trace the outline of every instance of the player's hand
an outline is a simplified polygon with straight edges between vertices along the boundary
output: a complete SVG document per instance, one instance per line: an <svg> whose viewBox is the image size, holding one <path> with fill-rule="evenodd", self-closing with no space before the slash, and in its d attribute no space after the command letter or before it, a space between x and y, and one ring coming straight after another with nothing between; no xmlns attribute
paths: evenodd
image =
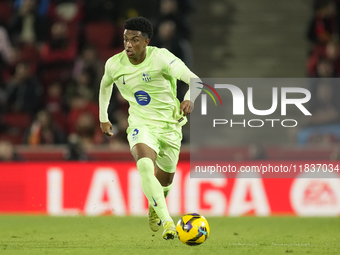
<svg viewBox="0 0 340 255"><path fill-rule="evenodd" d="M114 135L109 131L114 129L113 128L113 127L110 121L106 122L100 122L100 127L103 133L107 136L111 137Z"/></svg>
<svg viewBox="0 0 340 255"><path fill-rule="evenodd" d="M186 101L182 101L180 105L180 114L184 114L182 115L185 116L189 114L193 111L194 107L194 103L193 103L189 100L184 100Z"/></svg>

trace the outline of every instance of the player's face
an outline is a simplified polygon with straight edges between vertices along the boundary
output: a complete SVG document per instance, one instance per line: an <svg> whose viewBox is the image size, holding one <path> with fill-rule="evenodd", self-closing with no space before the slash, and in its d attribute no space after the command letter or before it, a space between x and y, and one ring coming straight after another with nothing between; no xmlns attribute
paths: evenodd
<svg viewBox="0 0 340 255"><path fill-rule="evenodd" d="M128 57L135 62L140 60L144 60L146 47L148 44L150 40L149 39L144 37L140 31L130 30L125 30L124 33L124 47Z"/></svg>

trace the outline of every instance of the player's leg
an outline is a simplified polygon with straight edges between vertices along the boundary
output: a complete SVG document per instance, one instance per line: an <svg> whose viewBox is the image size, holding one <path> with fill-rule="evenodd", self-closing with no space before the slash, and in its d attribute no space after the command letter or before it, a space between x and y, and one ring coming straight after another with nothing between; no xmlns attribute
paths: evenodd
<svg viewBox="0 0 340 255"><path fill-rule="evenodd" d="M160 150L157 157L156 161L155 174L157 178L161 184L163 188L164 196L167 197L172 188L172 184L176 169L179 158L180 149L182 136L180 130L171 130L167 133L164 133L161 138L160 146Z"/></svg>
<svg viewBox="0 0 340 255"><path fill-rule="evenodd" d="M156 162L156 176L163 188L164 196L165 197L168 195L172 187L172 183L176 170L179 157L181 137L181 133L171 131L162 136L160 144L160 150L157 157ZM175 225L171 222L163 225L164 229L163 233L163 237L167 235L171 235L171 233L176 233Z"/></svg>
<svg viewBox="0 0 340 255"><path fill-rule="evenodd" d="M154 211L156 216L158 216L163 223L163 225L174 225L168 211L165 199L163 192L163 188L157 179L154 174L154 163L157 156L156 152L147 145L143 143L139 143L134 145L131 151L134 158L137 163L137 167L140 173L141 177L142 187L143 191ZM162 235L166 239L173 239L177 232L173 231L166 236ZM158 221L159 225L160 225L159 219Z"/></svg>
<svg viewBox="0 0 340 255"><path fill-rule="evenodd" d="M132 150L132 154L136 162L140 159L145 157L149 158L153 161L153 165L156 157L157 157L156 152L149 147L145 144L143 143L139 143L134 146ZM158 231L161 224L161 220L154 209L153 205L153 201L150 203L149 201L149 209L148 218L150 229L155 232L157 232ZM148 185L148 182L144 182L145 185ZM142 177L142 187L143 185L143 181L144 179ZM145 192L143 187L144 194L147 196Z"/></svg>
<svg viewBox="0 0 340 255"><path fill-rule="evenodd" d="M163 154L163 156L156 159L156 176L162 186L164 197L165 198L166 198L170 191L172 187L172 182L174 175L174 171L169 173L163 170L164 165L164 161L168 163L170 158L166 155ZM163 234L163 238L167 239L167 237L168 237L172 238L176 236L176 228L173 222L167 222L162 224L164 229ZM170 160L173 165L175 162L175 166L168 168L165 167L165 169L176 169L177 161L178 160Z"/></svg>
<svg viewBox="0 0 340 255"><path fill-rule="evenodd" d="M161 184L163 188L164 197L166 198L171 190L172 188L172 184L175 173L170 173L166 172L159 168L157 164L156 163L155 172L156 177Z"/></svg>
<svg viewBox="0 0 340 255"><path fill-rule="evenodd" d="M174 175L174 173L169 174L160 169L156 163L155 168L155 175L158 180L161 184L163 189L164 197L166 198L170 191L172 187L172 182ZM161 224L161 221L159 217L150 203L149 205L149 209L148 218L150 229L155 232L157 232L158 231Z"/></svg>

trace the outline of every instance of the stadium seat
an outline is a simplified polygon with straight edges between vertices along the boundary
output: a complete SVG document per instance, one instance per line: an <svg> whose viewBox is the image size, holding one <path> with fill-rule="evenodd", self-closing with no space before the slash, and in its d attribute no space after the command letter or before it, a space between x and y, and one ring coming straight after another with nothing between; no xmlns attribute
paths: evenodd
<svg viewBox="0 0 340 255"><path fill-rule="evenodd" d="M7 141L11 143L16 145L18 144L22 144L24 142L23 139L22 133L17 132L11 133L13 132L5 132L7 133L0 134L0 141Z"/></svg>
<svg viewBox="0 0 340 255"><path fill-rule="evenodd" d="M1 119L3 124L6 128L5 132L0 135L0 140L6 140L14 144L20 144L24 142L24 135L26 130L30 127L31 121L31 117L29 114L23 113L8 113L3 115Z"/></svg>
<svg viewBox="0 0 340 255"><path fill-rule="evenodd" d="M112 151L108 151L106 147L106 149L100 150L100 149L89 151L87 151L87 154L90 159L91 157L91 160L104 161L111 161L115 160L124 161L131 161L134 159L129 151L115 151L113 154Z"/></svg>
<svg viewBox="0 0 340 255"><path fill-rule="evenodd" d="M30 126L31 122L31 117L29 114L23 113L8 113L4 115L3 114L2 120L3 124L4 124L10 128L14 128L18 129L22 131L26 130Z"/></svg>
<svg viewBox="0 0 340 255"><path fill-rule="evenodd" d="M67 152L67 147L65 146L33 146L35 147L29 146L20 146L18 147L17 148L18 153L22 158L23 160L28 161L63 161Z"/></svg>
<svg viewBox="0 0 340 255"><path fill-rule="evenodd" d="M110 48L113 42L115 33L115 27L111 22L107 22L103 21L105 22L93 22L86 25L85 31L86 41L90 44L94 45L95 46L99 49L106 49Z"/></svg>
<svg viewBox="0 0 340 255"><path fill-rule="evenodd" d="M122 50L123 52L123 48L104 49L100 49L99 47L98 52L98 54L100 59L105 62L106 60L116 54L121 52Z"/></svg>
<svg viewBox="0 0 340 255"><path fill-rule="evenodd" d="M11 1L2 0L1 2L0 0L0 24L1 24L5 25L9 23L9 21L12 16L13 10Z"/></svg>
<svg viewBox="0 0 340 255"><path fill-rule="evenodd" d="M312 159L317 160L327 160L329 159L332 152L332 148L330 147L320 148L319 146L303 147L299 147L291 146L293 147L273 146L269 146L266 150L267 155L269 160L308 160Z"/></svg>
<svg viewBox="0 0 340 255"><path fill-rule="evenodd" d="M36 45L24 45L20 50L21 52L19 58L19 62L23 62L21 61L27 62L31 62L35 63L39 62L40 58L40 54L38 49L34 46Z"/></svg>
<svg viewBox="0 0 340 255"><path fill-rule="evenodd" d="M71 69L72 63L70 62L66 62L62 64L64 65L63 66L49 67L46 64L45 66L41 72L42 74L41 73L42 82L44 86L48 86L51 83L55 81L59 81L63 84L70 79L70 78L72 74L72 67Z"/></svg>
<svg viewBox="0 0 340 255"><path fill-rule="evenodd" d="M40 55L39 51L36 47L35 45L27 45L29 44L22 46L20 49L20 54L17 61L18 63L21 62L25 62L29 63L31 73L35 74L37 71L37 67L39 63L40 59Z"/></svg>

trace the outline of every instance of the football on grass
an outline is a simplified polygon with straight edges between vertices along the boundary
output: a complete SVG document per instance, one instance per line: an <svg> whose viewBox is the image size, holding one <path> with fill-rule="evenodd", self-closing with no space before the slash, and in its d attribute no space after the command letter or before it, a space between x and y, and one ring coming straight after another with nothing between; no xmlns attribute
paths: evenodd
<svg viewBox="0 0 340 255"><path fill-rule="evenodd" d="M206 241L208 237L210 232L210 228L208 222L205 217L197 213L190 213L181 217L176 226L177 235L181 242L190 246L199 245Z"/></svg>

